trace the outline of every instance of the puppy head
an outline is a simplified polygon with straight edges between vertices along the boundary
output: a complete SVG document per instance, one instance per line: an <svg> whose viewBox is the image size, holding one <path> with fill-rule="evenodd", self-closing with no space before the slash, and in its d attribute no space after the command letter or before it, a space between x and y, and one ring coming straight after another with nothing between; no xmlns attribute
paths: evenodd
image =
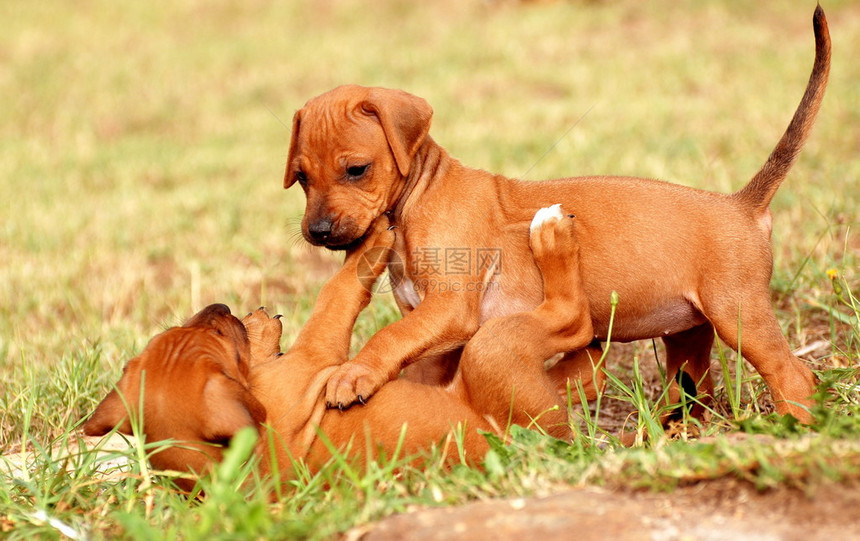
<svg viewBox="0 0 860 541"><path fill-rule="evenodd" d="M115 427L122 433L132 434L130 415L142 421L147 443L173 439L177 444L152 455L151 462L155 469L205 473L213 463L222 459L222 447L240 429L246 426L256 426L265 420L266 410L248 390L247 378L250 353L248 340L243 324L223 305L212 305L197 314L180 327L171 328L153 338L142 353L128 362L115 390L110 392L83 426L85 434L92 436L104 435ZM195 486L192 480L178 479L176 484L189 491ZM141 412L141 390L143 394Z"/></svg>
<svg viewBox="0 0 860 541"><path fill-rule="evenodd" d="M307 198L306 210L302 223L302 233L309 243L331 249L348 249L359 244L373 221L394 206L403 189L415 155L428 134L433 110L425 100L402 91L380 88L370 88L351 85L339 87L311 100L295 114L284 182L285 189L297 182L302 186Z"/></svg>

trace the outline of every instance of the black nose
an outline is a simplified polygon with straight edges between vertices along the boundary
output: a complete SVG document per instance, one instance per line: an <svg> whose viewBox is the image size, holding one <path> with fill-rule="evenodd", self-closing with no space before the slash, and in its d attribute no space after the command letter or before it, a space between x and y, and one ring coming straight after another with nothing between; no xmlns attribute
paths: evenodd
<svg viewBox="0 0 860 541"><path fill-rule="evenodd" d="M332 232L333 224L332 220L329 218L324 218L312 223L308 226L309 235L316 241L326 241Z"/></svg>

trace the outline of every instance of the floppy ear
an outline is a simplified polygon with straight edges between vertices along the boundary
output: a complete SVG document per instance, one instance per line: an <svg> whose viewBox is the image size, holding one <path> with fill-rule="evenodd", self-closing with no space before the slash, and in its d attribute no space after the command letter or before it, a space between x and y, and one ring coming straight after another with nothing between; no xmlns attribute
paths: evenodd
<svg viewBox="0 0 860 541"><path fill-rule="evenodd" d="M131 408L136 408L141 384L140 374L142 368L140 358L136 357L130 360L123 369L123 373L114 390L110 391L98 406L92 415L83 425L84 433L89 436L102 436L108 433L115 427L123 434L132 434L129 413L123 400L124 398Z"/></svg>
<svg viewBox="0 0 860 541"><path fill-rule="evenodd" d="M202 398L204 403L202 436L208 441L222 441L230 438L240 429L247 426L255 426L265 421L266 415L265 407L246 389L236 381L228 378L221 373L207 380Z"/></svg>
<svg viewBox="0 0 860 541"><path fill-rule="evenodd" d="M89 436L102 436L106 434L116 427L118 427L118 431L125 434L131 434L132 431L127 410L119 394L116 390L112 390L97 407L91 417L84 423L83 428L85 434Z"/></svg>
<svg viewBox="0 0 860 541"><path fill-rule="evenodd" d="M298 135L300 126L300 122L302 110L298 110L294 115L293 120L292 130L289 150L286 165L284 180L284 188L286 189L292 186L296 182L295 174L296 172L292 164L297 148Z"/></svg>
<svg viewBox="0 0 860 541"><path fill-rule="evenodd" d="M371 90L367 99L360 104L361 109L366 113L377 116L380 122L400 172L404 176L408 175L413 157L429 132L433 111L428 102L422 98L399 90L377 88Z"/></svg>

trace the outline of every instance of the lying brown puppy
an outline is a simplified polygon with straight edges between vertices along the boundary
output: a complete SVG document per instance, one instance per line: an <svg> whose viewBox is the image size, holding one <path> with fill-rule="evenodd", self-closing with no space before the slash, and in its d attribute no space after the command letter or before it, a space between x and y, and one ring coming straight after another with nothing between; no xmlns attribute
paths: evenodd
<svg viewBox="0 0 860 541"><path fill-rule="evenodd" d="M825 15L819 6L813 18L816 47L815 63L806 91L793 119L768 160L747 186L733 194L716 194L648 179L595 176L528 183L464 167L428 136L433 111L425 100L401 91L353 86L340 87L311 100L295 114L284 185L300 184L308 199L301 229L310 243L340 250L359 243L374 220L386 213L399 230L395 250L406 265L402 276L395 276L395 297L406 317L377 333L354 359L337 369L328 383L325 400L340 407L365 400L415 360L440 357L463 346L488 319L531 309L541 302L540 274L528 250L528 224L537 209L558 202L575 215L581 229L581 271L594 331L571 349L583 348L593 339L605 340L609 329L612 291L620 295L612 339L626 341L662 337L666 347L668 375L674 382L682 370L709 396L713 392L709 358L715 334L749 361L767 382L779 411L807 422L815 382L811 370L793 355L770 306L769 283L772 267L770 202L806 140L822 100L829 71L830 42ZM678 384L673 382L669 396L678 397ZM451 371L441 366L439 380ZM563 374L570 355L559 365Z"/></svg>
<svg viewBox="0 0 860 541"><path fill-rule="evenodd" d="M545 275L545 299L535 310L488 321L466 347L454 382L446 388L399 380L383 386L368 406L342 411L326 409L322 396L328 376L347 358L351 333L357 315L369 303L371 286L385 267L385 261L362 261L365 251L390 246L394 236L384 218L378 221L362 246L347 255L343 268L323 287L311 316L287 355L279 353L281 323L261 309L238 321L225 305L212 305L191 318L184 326L170 329L152 339L144 351L128 363L116 389L107 395L83 426L87 435L104 435L115 427L123 433L131 433L128 411L139 418L141 413L147 443L173 439L182 442L150 457L156 469L203 473L221 457L221 445L244 426L257 426L263 436L271 433L277 464L270 463L269 438L262 437L257 450L265 469L279 468L287 478L292 472L290 458L306 461L311 468L320 467L331 454L316 432L319 428L337 448L343 448L355 439L353 454L361 455L366 451L364 437L370 437L372 451L394 456L405 424L406 430L401 451L410 454L438 445L453 445L452 432L461 428L467 460L478 461L489 447L477 430L504 432L508 422L528 426L537 418L537 424L558 437L570 436L566 408L542 367L544 360L591 335L585 296L573 269L578 256L574 220L561 215L557 208L537 218L529 239L537 266ZM178 478L179 486L190 491L195 482ZM142 413L138 408L141 387L144 391ZM360 263L373 272L358 273Z"/></svg>

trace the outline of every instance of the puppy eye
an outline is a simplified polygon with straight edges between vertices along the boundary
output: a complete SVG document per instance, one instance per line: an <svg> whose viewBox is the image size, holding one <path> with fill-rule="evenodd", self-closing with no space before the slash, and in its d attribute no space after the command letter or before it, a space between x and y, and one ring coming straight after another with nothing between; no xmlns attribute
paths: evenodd
<svg viewBox="0 0 860 541"><path fill-rule="evenodd" d="M295 174L295 179L300 185L305 186L307 183L307 175L302 171L297 171Z"/></svg>
<svg viewBox="0 0 860 541"><path fill-rule="evenodd" d="M352 166L348 167L346 171L348 177L352 180L357 180L364 176L369 168L371 164L360 165Z"/></svg>
<svg viewBox="0 0 860 541"><path fill-rule="evenodd" d="M228 447L230 443L231 438L227 436L216 436L206 440L208 444L209 443L218 446L224 447Z"/></svg>

